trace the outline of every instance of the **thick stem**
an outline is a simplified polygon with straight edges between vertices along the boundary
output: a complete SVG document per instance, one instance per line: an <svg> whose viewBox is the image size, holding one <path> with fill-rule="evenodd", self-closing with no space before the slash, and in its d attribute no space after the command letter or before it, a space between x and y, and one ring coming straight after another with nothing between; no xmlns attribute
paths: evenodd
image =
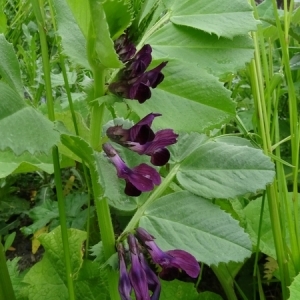
<svg viewBox="0 0 300 300"><path fill-rule="evenodd" d="M62 241L63 246L65 263L66 273L66 278L68 289L69 295L69 299L75 299L73 279L70 254L69 248L67 227L66 218L65 206L63 194L62 183L61 178L59 158L59 154L57 146L54 146L52 150L52 155L53 159L55 180L57 196L61 229ZM53 121L55 120L54 107L52 93L51 81L50 74L50 65L48 55L48 48L46 39L46 35L44 30L45 24L40 8L41 6L38 0L31 0L32 4L37 21L39 30L41 48L46 91L48 111L49 120Z"/></svg>
<svg viewBox="0 0 300 300"><path fill-rule="evenodd" d="M98 174L95 168L90 166L92 184L94 197L100 232L105 258L108 259L116 252L114 231L107 199L103 195L103 190L98 180ZM97 52L95 48L97 38L101 37L101 32L96 32L97 28L95 25L96 20L93 20L93 14L90 23L87 45L87 52L88 60L93 71L94 79L94 99L96 99L103 96L105 92L105 79L106 71L102 66L97 63ZM105 106L103 104L99 106L98 102L94 102L91 110L90 133L90 144L94 150L100 150L101 144L101 133ZM109 286L110 300L119 300L120 298L118 291L118 273L111 270L109 270L107 276ZM102 9L100 1L89 0L90 10L93 11L98 11Z"/></svg>

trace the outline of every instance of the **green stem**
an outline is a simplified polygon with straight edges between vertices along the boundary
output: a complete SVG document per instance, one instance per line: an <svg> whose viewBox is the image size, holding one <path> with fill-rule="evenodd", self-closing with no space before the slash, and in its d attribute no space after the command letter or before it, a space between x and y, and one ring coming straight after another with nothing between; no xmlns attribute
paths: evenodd
<svg viewBox="0 0 300 300"><path fill-rule="evenodd" d="M175 165L167 176L163 181L154 191L143 205L139 208L137 210L123 232L118 239L118 241L122 240L123 236L125 236L128 232L132 232L135 228L140 219L143 215L148 206L160 197L173 180L177 173L180 166L180 164L176 164L178 165Z"/></svg>
<svg viewBox="0 0 300 300"><path fill-rule="evenodd" d="M1 242L0 243L0 271L1 269L0 276L0 299L5 299L14 300L16 299L12 285L7 267L5 254L4 249L4 248Z"/></svg>
<svg viewBox="0 0 300 300"><path fill-rule="evenodd" d="M103 190L98 180L99 175L96 170L96 169L90 166L91 177L94 197L101 238L104 252L106 260L110 258L116 251L115 246L115 237L107 199L103 195ZM99 27L95 26L96 19L95 21L92 16L90 23L87 44L87 54L88 60L93 71L94 79L94 99L104 96L105 90L105 79L106 71L102 66L98 64L96 46L96 38L101 36L101 32L97 32ZM90 126L90 144L94 150L100 150L102 125L105 106L104 104L100 105L96 101L92 103ZM117 300L121 298L118 292L118 273L109 269L107 276L110 296L110 300ZM103 8L98 6L102 3L93 0L89 0L90 11L98 11Z"/></svg>
<svg viewBox="0 0 300 300"><path fill-rule="evenodd" d="M69 246L68 239L68 233L67 228L65 206L63 194L62 182L61 178L59 158L59 154L57 146L54 146L52 150L52 155L53 159L55 180L58 203L60 223L61 227L62 241L64 253L66 272L66 279L68 288L69 296L71 300L75 299L73 279ZM49 119L54 122L55 118L54 107L52 93L51 81L50 74L50 65L48 55L48 48L46 39L46 35L44 29L46 27L40 8L44 6L40 4L38 0L31 0L34 11L36 17L39 30L41 48L46 92L48 112Z"/></svg>
<svg viewBox="0 0 300 300"><path fill-rule="evenodd" d="M228 300L236 300L238 299L235 293L233 285L233 280L230 273L228 271L223 264L222 265L221 263L217 266L212 265L211 268L217 277L226 295Z"/></svg>

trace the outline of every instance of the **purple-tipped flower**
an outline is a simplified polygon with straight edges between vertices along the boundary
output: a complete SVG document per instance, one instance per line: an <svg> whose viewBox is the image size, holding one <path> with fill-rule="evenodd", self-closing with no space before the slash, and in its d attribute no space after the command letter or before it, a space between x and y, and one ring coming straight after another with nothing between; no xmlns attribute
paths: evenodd
<svg viewBox="0 0 300 300"><path fill-rule="evenodd" d="M147 276L143 268L139 259L139 252L137 243L135 238L131 233L128 237L128 242L131 255L131 268L129 272L129 277L136 296L136 300L150 300L150 296L148 290Z"/></svg>
<svg viewBox="0 0 300 300"><path fill-rule="evenodd" d="M161 290L161 286L159 280L157 276L152 270L147 263L142 253L139 253L139 256L140 262L146 274L148 286L148 288L152 293L151 297L149 298L152 300L158 300L160 295Z"/></svg>
<svg viewBox="0 0 300 300"><path fill-rule="evenodd" d="M148 233L145 229L141 228L136 228L136 235L141 242L145 245L154 263L155 263L161 266L163 270L158 274L164 279L173 279L175 278L170 278L170 274L175 273L181 270L191 277L195 278L199 275L200 269L199 265L196 259L189 253L185 251L176 249L174 250L170 250L165 252L160 249L154 241L154 237Z"/></svg>
<svg viewBox="0 0 300 300"><path fill-rule="evenodd" d="M161 183L161 179L159 173L153 168L143 163L134 168L130 169L121 158L113 147L110 144L106 143L103 146L103 150L107 155L116 168L117 172L117 176L120 178L125 179L126 182L125 193L130 196L139 196L143 192L151 191L154 187L154 185L158 185Z"/></svg>
<svg viewBox="0 0 300 300"><path fill-rule="evenodd" d="M127 64L120 77L120 81L118 82L111 83L109 87L110 91L121 96L125 98L131 99L135 99L142 103L151 97L151 92L150 88L156 88L159 83L161 83L165 76L160 71L166 66L167 62L163 62L153 69L149 71L145 72L147 68L150 64L152 60L152 56L151 55L152 49L150 45L146 43L141 49Z"/></svg>
<svg viewBox="0 0 300 300"><path fill-rule="evenodd" d="M161 166L165 165L168 161L170 157L170 153L166 147L173 144L177 142L178 135L174 133L173 129L167 129L161 130L155 133L151 130L151 125L155 117L160 116L162 114L154 113L150 113L136 124L129 129L123 129L122 126L116 125L118 126L109 127L106 132L108 137L113 141L127 147L141 155L145 154L151 157L151 163L157 166Z"/></svg>
<svg viewBox="0 0 300 300"><path fill-rule="evenodd" d="M122 34L114 43L115 49L121 61L124 63L128 61L133 57L136 52L136 49L133 43L128 39L128 35L126 34Z"/></svg>
<svg viewBox="0 0 300 300"><path fill-rule="evenodd" d="M127 270L124 258L124 249L121 243L118 246L119 266L120 277L119 280L119 285L118 289L121 297L121 300L131 300L131 298L130 296L132 288L129 276Z"/></svg>

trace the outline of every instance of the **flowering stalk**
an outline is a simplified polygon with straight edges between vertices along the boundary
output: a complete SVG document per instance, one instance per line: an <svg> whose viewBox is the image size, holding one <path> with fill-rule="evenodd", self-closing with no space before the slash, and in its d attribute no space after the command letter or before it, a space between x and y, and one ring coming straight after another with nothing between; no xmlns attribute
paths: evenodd
<svg viewBox="0 0 300 300"><path fill-rule="evenodd" d="M116 252L115 247L115 240L113 226L107 199L103 195L103 190L98 181L98 173L91 167L91 177L94 197L100 232L105 258L108 259ZM90 23L90 27L87 42L87 57L93 71L94 79L94 99L98 98L104 95L105 91L105 77L106 71L104 67L99 65L96 60L97 54L95 49L96 41L96 37L101 35L95 31L98 27L93 25L95 21L92 15ZM101 132L104 110L104 105L99 106L97 102L95 102L92 108L91 113L90 140L91 145L96 151L100 146ZM121 299L118 292L118 273L109 270L107 277L109 286L110 299L115 300ZM93 0L89 0L90 11L97 12L102 9L101 3Z"/></svg>

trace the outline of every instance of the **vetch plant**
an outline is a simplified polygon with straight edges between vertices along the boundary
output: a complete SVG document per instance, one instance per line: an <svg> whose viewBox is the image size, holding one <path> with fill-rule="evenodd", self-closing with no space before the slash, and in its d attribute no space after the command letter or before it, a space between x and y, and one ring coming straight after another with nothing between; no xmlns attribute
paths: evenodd
<svg viewBox="0 0 300 300"><path fill-rule="evenodd" d="M11 45L0 35L0 49L9 58L1 61L0 74L3 79L0 83L0 135L4 137L0 142L1 155L9 157L5 176L18 169L23 171L41 169L47 172L54 172L60 220L60 226L39 238L45 249L45 256L22 277L22 295L30 299L43 294L48 299L86 299L131 299L134 292L136 299L187 299L180 293L174 293L164 282L188 277L194 284L183 282L177 285L197 295L198 287L201 278L199 261L202 265L201 273L206 265L212 268L221 284L228 299L238 299L232 284L237 271L252 252L252 241L242 226L242 217L230 207L225 212L221 203L242 203L239 197L262 192L274 177L274 163L258 147L242 137L222 135L226 123L236 119L235 104L220 78L241 68L253 58L254 48L249 32L255 31L258 23L253 16L252 8L246 0L233 0L230 6L224 1L180 1L137 1L129 0L87 1L53 0L49 2L51 22L56 35L55 44L68 100L67 112L59 119L58 101L54 99L51 78L51 63L53 59L48 48L45 15L39 1L31 0L39 32L48 117L23 101L23 87L18 60ZM90 240L92 227L88 217L86 231L68 228L60 174L61 164L64 158L81 166L92 200L87 207L95 206L100 245ZM85 100L75 106L65 66L83 71L89 82L87 90L81 90ZM91 247L97 250L97 259L93 264L87 255ZM229 262L234 262L239 266L230 274ZM88 116L84 115L81 104L89 110Z"/></svg>

